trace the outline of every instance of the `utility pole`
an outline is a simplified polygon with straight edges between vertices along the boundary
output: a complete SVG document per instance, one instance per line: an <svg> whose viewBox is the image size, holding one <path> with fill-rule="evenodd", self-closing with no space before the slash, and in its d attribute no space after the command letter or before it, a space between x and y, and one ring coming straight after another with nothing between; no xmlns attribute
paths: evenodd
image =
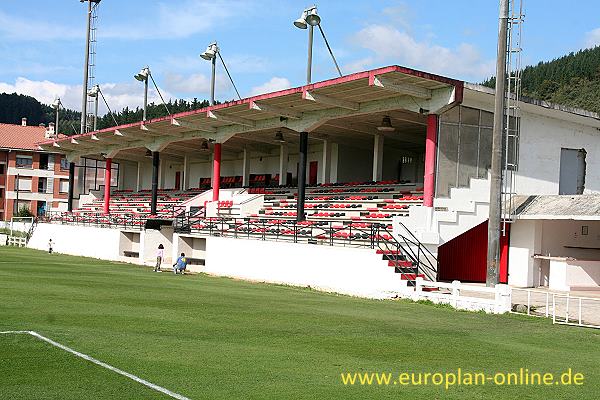
<svg viewBox="0 0 600 400"><path fill-rule="evenodd" d="M486 286L494 286L499 283L500 245L500 229L502 213L501 197L502 187L502 150L504 123L504 110L506 75L507 37L509 10L508 0L500 0L499 25L497 51L495 97L491 162L491 174L488 231L488 246L487 263Z"/></svg>

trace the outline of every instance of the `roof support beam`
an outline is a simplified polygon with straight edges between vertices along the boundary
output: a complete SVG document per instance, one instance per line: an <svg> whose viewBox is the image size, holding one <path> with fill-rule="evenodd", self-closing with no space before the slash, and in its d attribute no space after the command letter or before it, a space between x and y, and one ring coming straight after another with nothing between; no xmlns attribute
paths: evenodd
<svg viewBox="0 0 600 400"><path fill-rule="evenodd" d="M251 101L249 104L249 109L253 110L265 112L277 115L284 117L295 119L299 119L302 117L302 113L291 109L287 107L282 107L271 105L261 102L259 103L255 101Z"/></svg>
<svg viewBox="0 0 600 400"><path fill-rule="evenodd" d="M302 98L305 100L313 101L319 103L336 107L352 110L358 111L360 107L359 103L357 102L339 99L332 97L320 94L306 90L307 91L303 91Z"/></svg>
<svg viewBox="0 0 600 400"><path fill-rule="evenodd" d="M249 119L221 113L217 113L213 111L207 111L207 117L217 120L233 124L251 127L255 127L255 121Z"/></svg>
<svg viewBox="0 0 600 400"><path fill-rule="evenodd" d="M402 83L397 83L393 82L386 77L378 76L374 76L373 80L371 85L389 91L414 97L426 99L430 99L432 96L432 91L429 89L410 84Z"/></svg>
<svg viewBox="0 0 600 400"><path fill-rule="evenodd" d="M171 125L174 126L188 129L189 130L199 131L203 132L214 133L216 132L216 128L208 126L197 124L195 124L180 120L174 118L172 119L171 120Z"/></svg>
<svg viewBox="0 0 600 400"><path fill-rule="evenodd" d="M162 136L181 137L183 133L184 132L174 132L164 131L157 129L146 126L148 125L143 124L141 125L140 126L141 130L148 132L152 135L155 136Z"/></svg>

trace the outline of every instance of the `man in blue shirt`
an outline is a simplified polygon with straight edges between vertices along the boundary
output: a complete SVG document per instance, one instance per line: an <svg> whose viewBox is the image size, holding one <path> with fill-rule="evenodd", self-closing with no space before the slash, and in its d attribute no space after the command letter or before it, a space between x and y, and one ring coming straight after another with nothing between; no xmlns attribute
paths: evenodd
<svg viewBox="0 0 600 400"><path fill-rule="evenodd" d="M174 274L178 274L178 270L183 275L187 265L187 258L186 258L184 253L181 253L181 255L173 266L173 270Z"/></svg>

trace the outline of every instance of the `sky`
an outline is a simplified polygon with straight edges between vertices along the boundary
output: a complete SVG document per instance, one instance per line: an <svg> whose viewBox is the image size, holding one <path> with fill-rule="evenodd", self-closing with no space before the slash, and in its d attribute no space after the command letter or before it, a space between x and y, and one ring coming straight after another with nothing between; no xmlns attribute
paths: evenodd
<svg viewBox="0 0 600 400"><path fill-rule="evenodd" d="M293 22L310 3L293 0L102 0L98 8L96 78L112 109L141 106L144 86L132 77L147 64L165 98L206 99L209 95L211 64L198 56L215 39L242 97L298 86L305 84L308 33L293 26ZM498 0L424 0L411 2L396 0L324 0L317 3L323 29L344 74L390 65L400 65L473 82L480 82L494 74L498 23ZM47 104L59 96L66 107L79 110L81 103L87 6L76 0L0 0L0 92L28 94ZM523 0L526 17L523 27L523 63L527 65L559 57L570 52L600 44L600 21L597 17L600 6L596 0L559 1L555 0ZM337 73L320 34L315 29L313 72L313 82L335 77ZM216 99L223 101L234 99L236 95L221 65L217 64ZM156 91L151 90L150 101L159 101Z"/></svg>

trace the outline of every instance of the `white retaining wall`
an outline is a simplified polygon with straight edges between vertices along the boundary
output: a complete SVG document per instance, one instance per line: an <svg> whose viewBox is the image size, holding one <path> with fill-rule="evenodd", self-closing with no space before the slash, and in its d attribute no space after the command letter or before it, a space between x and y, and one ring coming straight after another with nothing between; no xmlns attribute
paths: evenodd
<svg viewBox="0 0 600 400"><path fill-rule="evenodd" d="M406 282L381 260L381 255L377 255L373 249L356 249L325 246L229 238L208 237L206 241L206 266L193 266L193 269L216 275L256 281L284 284L314 288L320 290L364 297L379 298L389 297L403 291L407 291ZM174 249L174 254L179 253L179 249ZM175 245L180 241L174 240Z"/></svg>
<svg viewBox="0 0 600 400"><path fill-rule="evenodd" d="M52 238L54 251L58 253L89 257L107 260L123 261L123 257L119 256L120 240L120 230L114 229L91 227L64 225L44 223L39 223L35 229L33 234L28 244L28 247L41 250L48 250L48 239Z"/></svg>

